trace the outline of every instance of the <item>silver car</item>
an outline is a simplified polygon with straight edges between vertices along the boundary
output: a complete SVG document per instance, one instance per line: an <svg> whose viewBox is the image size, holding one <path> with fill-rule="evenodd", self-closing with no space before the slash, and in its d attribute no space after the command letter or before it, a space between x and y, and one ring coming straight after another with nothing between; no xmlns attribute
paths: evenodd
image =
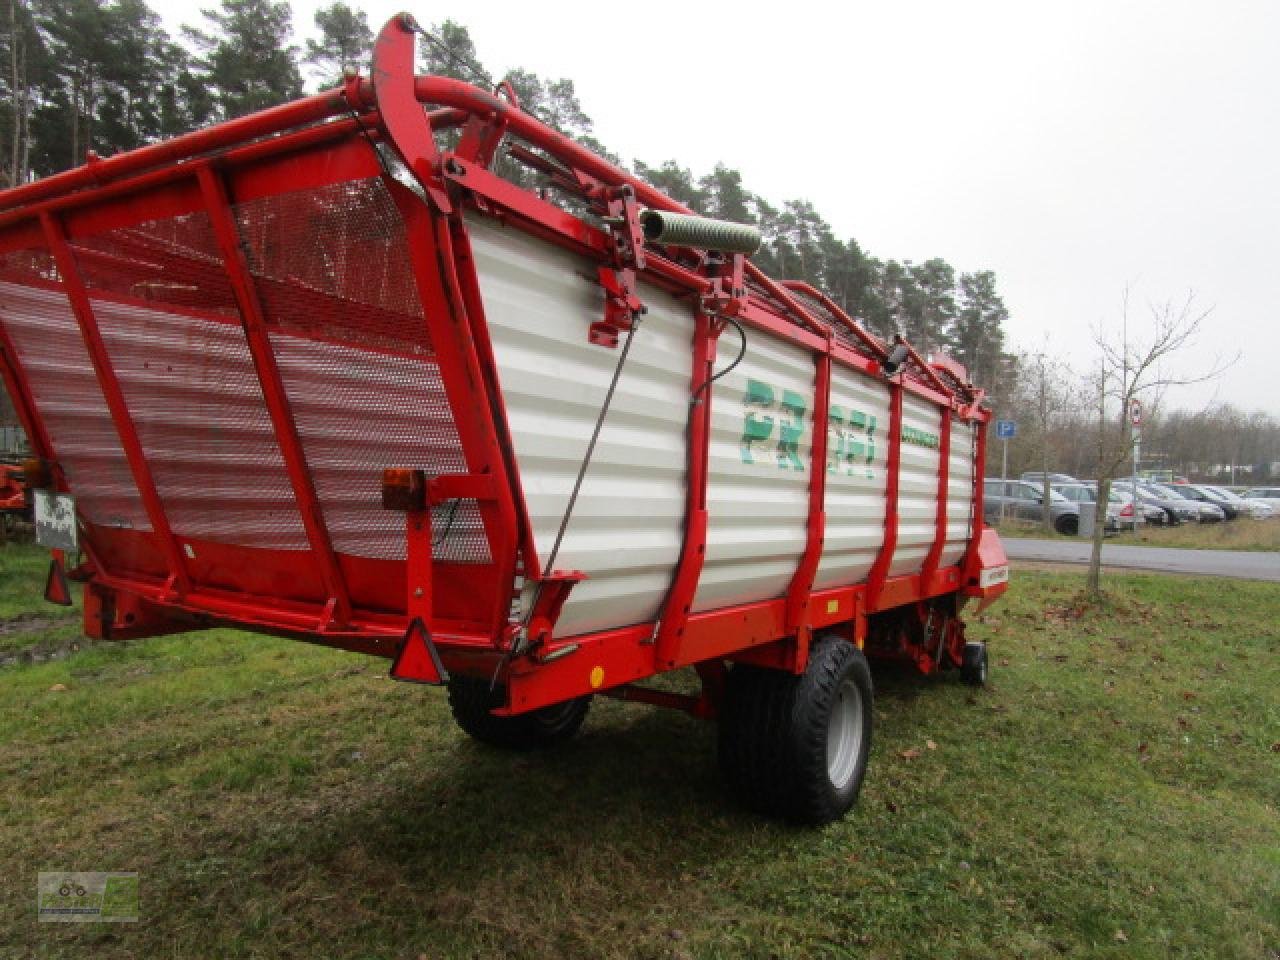
<svg viewBox="0 0 1280 960"><path fill-rule="evenodd" d="M996 522L1004 515L1038 522L1042 517L1041 488L1034 484L1015 480L1004 481L997 478L987 478L984 482L984 518L989 522ZM1054 530L1061 534L1073 536L1079 532L1079 507L1051 489L1050 494L1051 520Z"/></svg>

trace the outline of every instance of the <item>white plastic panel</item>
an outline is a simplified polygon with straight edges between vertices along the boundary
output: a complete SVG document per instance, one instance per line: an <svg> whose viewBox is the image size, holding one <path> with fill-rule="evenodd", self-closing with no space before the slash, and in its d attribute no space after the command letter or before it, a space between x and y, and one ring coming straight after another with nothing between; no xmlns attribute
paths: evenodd
<svg viewBox="0 0 1280 960"><path fill-rule="evenodd" d="M692 362L693 313L689 305L646 285L639 292L649 311L636 335L554 567L587 572L589 579L573 588L556 633L565 636L656 619L681 552L685 511L685 433ZM593 263L515 229L475 215L468 220L482 295L517 460L540 562L547 561L620 351L592 344L587 339L589 325L603 317L603 295Z"/></svg>
<svg viewBox="0 0 1280 960"><path fill-rule="evenodd" d="M824 549L815 582L815 590L864 581L882 547L884 532L887 452L888 448L889 392L886 384L836 363L833 367L825 499L826 519Z"/></svg>
<svg viewBox="0 0 1280 960"><path fill-rule="evenodd" d="M940 566L954 565L962 559L970 537L973 500L973 481L975 446L975 431L971 425L958 421L953 421L952 426L949 465L946 544L940 558Z"/></svg>
<svg viewBox="0 0 1280 960"><path fill-rule="evenodd" d="M903 415L898 502L898 521L897 544L887 575L894 576L919 572L928 553L936 539L941 409L930 401L905 393L903 397Z"/></svg>
<svg viewBox="0 0 1280 960"><path fill-rule="evenodd" d="M812 353L751 328L748 332L748 347L742 362L715 384L712 406L707 498L709 518L706 558L692 610L696 612L784 595L806 546L811 460L815 365ZM717 365L718 370L734 360L740 345L732 328L719 338Z"/></svg>

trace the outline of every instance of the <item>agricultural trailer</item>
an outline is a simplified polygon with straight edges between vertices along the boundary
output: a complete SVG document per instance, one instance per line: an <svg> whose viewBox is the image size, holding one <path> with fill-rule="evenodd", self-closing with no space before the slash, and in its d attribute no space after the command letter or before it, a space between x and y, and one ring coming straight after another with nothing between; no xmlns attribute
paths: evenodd
<svg viewBox="0 0 1280 960"><path fill-rule="evenodd" d="M769 278L748 260L760 241L754 228L704 219L522 110L509 84L490 91L451 78L414 75L416 23L400 14L378 34L370 76L351 75L343 86L0 193L0 367L35 454L24 466L40 540L53 549L46 596L68 603L67 577L83 581L85 632L96 638L137 638L223 623L387 658L397 679L444 684L457 723L478 740L521 749L556 742L578 730L594 694L676 708L719 721L719 761L731 790L761 812L813 824L837 819L853 804L866 769L873 717L868 657L905 660L926 675L953 668L973 684L986 681L985 647L965 641L962 609L989 603L1006 589L1009 568L996 533L982 524L982 481L989 413L963 367L946 357L927 360L901 337L884 343L812 286ZM645 679L691 666L702 682L698 696L653 689Z"/></svg>

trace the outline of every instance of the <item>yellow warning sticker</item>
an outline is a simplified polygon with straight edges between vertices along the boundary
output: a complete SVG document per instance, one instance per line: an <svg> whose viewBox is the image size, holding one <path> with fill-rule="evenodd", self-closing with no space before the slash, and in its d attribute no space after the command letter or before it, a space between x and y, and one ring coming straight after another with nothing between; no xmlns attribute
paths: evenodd
<svg viewBox="0 0 1280 960"><path fill-rule="evenodd" d="M589 680L592 688L597 689L602 685L604 678L604 671L602 667L597 665L591 671Z"/></svg>
<svg viewBox="0 0 1280 960"><path fill-rule="evenodd" d="M837 613L839 610L839 600L828 600L826 608L826 612L829 614Z"/></svg>

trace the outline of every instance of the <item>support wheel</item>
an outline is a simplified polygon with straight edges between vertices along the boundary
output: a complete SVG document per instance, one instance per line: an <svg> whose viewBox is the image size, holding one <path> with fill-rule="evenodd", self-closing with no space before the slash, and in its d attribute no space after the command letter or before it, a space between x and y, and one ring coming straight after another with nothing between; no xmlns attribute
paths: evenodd
<svg viewBox="0 0 1280 960"><path fill-rule="evenodd" d="M505 704L505 690L501 687L490 688L489 680L453 674L448 683L448 698L453 715L460 728L476 740L505 749L529 750L554 744L569 739L580 729L589 708L591 697L586 696L511 717L496 716L490 711Z"/></svg>
<svg viewBox="0 0 1280 960"><path fill-rule="evenodd" d="M1057 520L1055 527L1058 533L1062 535L1071 536L1077 535L1079 528L1079 518L1073 515L1065 514Z"/></svg>
<svg viewBox="0 0 1280 960"><path fill-rule="evenodd" d="M780 671L739 664L728 673L719 730L719 758L722 773L731 790L749 806L765 814L816 826L840 819L855 802L866 771L872 734L872 683L866 659L859 650L843 638L827 637L814 642L804 675L798 676Z"/></svg>
<svg viewBox="0 0 1280 960"><path fill-rule="evenodd" d="M981 687L986 685L988 674L988 657L985 643L979 642L970 642L965 644L960 674L962 681L968 685Z"/></svg>

